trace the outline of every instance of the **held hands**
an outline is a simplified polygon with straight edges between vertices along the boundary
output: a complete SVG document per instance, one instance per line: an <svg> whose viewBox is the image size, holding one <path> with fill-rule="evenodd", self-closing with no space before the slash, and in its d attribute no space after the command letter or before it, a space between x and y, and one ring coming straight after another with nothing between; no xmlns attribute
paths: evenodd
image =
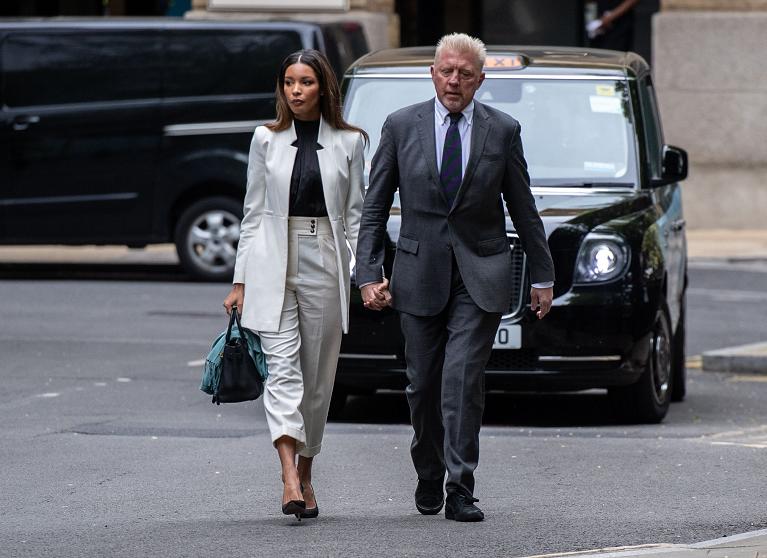
<svg viewBox="0 0 767 558"><path fill-rule="evenodd" d="M537 317L541 319L548 313L552 305L553 295L553 287L545 288L542 289L533 287L531 290L531 309L536 312Z"/></svg>
<svg viewBox="0 0 767 558"><path fill-rule="evenodd" d="M367 309L379 311L386 307L391 305L392 298L388 289L389 281L385 277L381 282L368 284L361 288L361 293L363 304Z"/></svg>
<svg viewBox="0 0 767 558"><path fill-rule="evenodd" d="M231 315L231 311L233 306L237 307L241 314L243 307L245 285L242 283L235 283L230 292L226 297L223 303L223 305L228 315Z"/></svg>

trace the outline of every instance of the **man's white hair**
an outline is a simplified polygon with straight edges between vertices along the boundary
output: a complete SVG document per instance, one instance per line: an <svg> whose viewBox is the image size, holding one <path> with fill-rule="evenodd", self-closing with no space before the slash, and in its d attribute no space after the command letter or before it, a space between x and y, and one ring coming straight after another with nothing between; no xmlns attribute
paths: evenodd
<svg viewBox="0 0 767 558"><path fill-rule="evenodd" d="M473 54L477 59L480 71L484 65L486 57L486 48L484 43L479 39L463 33L452 33L442 37L437 44L435 55L435 63L439 58L443 50L461 53L468 53Z"/></svg>

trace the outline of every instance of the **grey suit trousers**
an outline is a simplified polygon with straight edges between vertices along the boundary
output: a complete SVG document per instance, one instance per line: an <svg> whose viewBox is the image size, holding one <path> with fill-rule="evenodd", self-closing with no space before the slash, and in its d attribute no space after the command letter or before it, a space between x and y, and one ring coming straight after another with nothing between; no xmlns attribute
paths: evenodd
<svg viewBox="0 0 767 558"><path fill-rule="evenodd" d="M422 479L443 481L447 471L446 489L448 493L457 491L474 494L474 474L479 458L479 435L484 407L484 370L490 355L496 331L502 314L487 312L478 307L471 298L462 280L456 263L453 258L450 295L447 305L439 314L432 316L417 316L401 312L401 326L406 341L405 352L409 384L406 390L414 432L411 448L411 455L418 477Z"/></svg>

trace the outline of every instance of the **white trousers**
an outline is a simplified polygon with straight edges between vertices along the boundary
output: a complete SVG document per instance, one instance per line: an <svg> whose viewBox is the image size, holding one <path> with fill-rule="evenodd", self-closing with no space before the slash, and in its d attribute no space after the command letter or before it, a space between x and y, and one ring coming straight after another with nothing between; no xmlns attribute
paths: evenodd
<svg viewBox="0 0 767 558"><path fill-rule="evenodd" d="M285 435L295 438L298 454L309 458L320 452L335 376L342 335L339 282L334 243L329 218L289 217L288 261L285 294L278 333L259 332L262 348L268 365L269 375L265 384L264 403L267 422L273 442Z"/></svg>

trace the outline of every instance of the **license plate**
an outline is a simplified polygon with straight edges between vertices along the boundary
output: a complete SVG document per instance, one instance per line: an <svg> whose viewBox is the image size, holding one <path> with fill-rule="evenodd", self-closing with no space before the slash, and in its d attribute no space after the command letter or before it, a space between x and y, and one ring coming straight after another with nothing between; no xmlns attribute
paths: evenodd
<svg viewBox="0 0 767 558"><path fill-rule="evenodd" d="M496 333L493 346L493 349L517 349L521 348L521 325L500 325Z"/></svg>

